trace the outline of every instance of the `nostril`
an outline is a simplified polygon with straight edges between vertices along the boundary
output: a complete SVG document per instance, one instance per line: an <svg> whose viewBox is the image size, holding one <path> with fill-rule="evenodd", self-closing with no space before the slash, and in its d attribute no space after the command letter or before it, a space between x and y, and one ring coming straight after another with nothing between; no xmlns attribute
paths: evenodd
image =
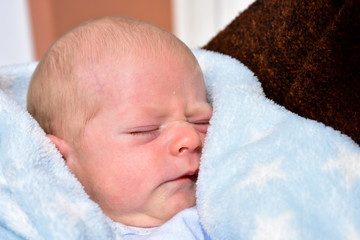
<svg viewBox="0 0 360 240"><path fill-rule="evenodd" d="M201 152L203 142L202 140L202 136L195 130L191 124L182 124L178 125L175 125L179 127L175 128L176 132L172 132L174 137L169 142L169 149L172 154L177 154L196 153Z"/></svg>
<svg viewBox="0 0 360 240"><path fill-rule="evenodd" d="M182 153L186 151L188 149L186 147L182 147L179 149L179 153Z"/></svg>
<svg viewBox="0 0 360 240"><path fill-rule="evenodd" d="M179 153L183 153L190 150L191 152L195 152L200 153L202 152L202 148L203 147L199 146L197 147L194 149L193 149L186 147L180 147L178 151Z"/></svg>

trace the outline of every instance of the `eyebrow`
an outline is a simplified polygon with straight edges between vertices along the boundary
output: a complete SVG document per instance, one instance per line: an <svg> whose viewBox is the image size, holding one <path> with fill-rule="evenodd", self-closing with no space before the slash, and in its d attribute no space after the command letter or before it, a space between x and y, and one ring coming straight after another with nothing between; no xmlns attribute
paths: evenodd
<svg viewBox="0 0 360 240"><path fill-rule="evenodd" d="M145 104L135 108L132 109L136 111L132 111L124 114L126 115L124 116L131 116L137 118L141 118L149 116L157 118L157 119L161 119L166 118L167 113L162 112L163 108L160 107L162 106L156 105L151 105ZM199 103L195 104L197 105L192 105L188 107L185 110L184 114L186 118L189 118L194 117L198 115L204 115L202 116L206 118L208 117L210 118L212 114L212 108L210 104L206 102L203 102Z"/></svg>

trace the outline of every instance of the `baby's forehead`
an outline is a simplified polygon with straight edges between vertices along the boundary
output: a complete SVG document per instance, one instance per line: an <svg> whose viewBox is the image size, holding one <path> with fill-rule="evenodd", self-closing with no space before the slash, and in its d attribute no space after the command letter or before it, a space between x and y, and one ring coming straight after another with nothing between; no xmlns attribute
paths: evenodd
<svg viewBox="0 0 360 240"><path fill-rule="evenodd" d="M193 57L190 52L185 50L181 47L167 44L160 45L155 48L161 48L161 57L154 47L150 52L146 44L141 46L136 46L137 49L133 51L131 50L124 51L123 49L110 48L101 46L93 46L89 45L84 48L89 51L84 51L76 63L76 77L78 80L79 87L91 93L89 94L114 94L118 95L123 91L128 89L128 87L132 88L134 84L142 85L140 83L152 84L151 79L147 79L145 75L136 81L130 81L128 80L139 76L140 72L145 72L145 69L152 68L148 70L152 74L158 72L160 73L163 68L167 68L167 66L156 64L157 60L167 58L171 61L171 59L187 59L183 61L193 61ZM184 58L180 56L191 56ZM169 81L172 79L169 75ZM167 74L172 75L168 71Z"/></svg>

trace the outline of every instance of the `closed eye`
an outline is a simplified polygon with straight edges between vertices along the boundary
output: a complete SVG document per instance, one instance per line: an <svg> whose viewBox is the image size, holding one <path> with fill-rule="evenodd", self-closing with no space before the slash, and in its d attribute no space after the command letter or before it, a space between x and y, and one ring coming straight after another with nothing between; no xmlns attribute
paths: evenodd
<svg viewBox="0 0 360 240"><path fill-rule="evenodd" d="M149 131L137 131L129 132L130 135L138 136L143 135L153 135L157 134L157 131L156 130L153 130Z"/></svg>
<svg viewBox="0 0 360 240"><path fill-rule="evenodd" d="M157 135L158 133L159 128L157 127L150 126L148 127L144 127L132 129L127 133L134 136L144 136L153 135Z"/></svg>
<svg viewBox="0 0 360 240"><path fill-rule="evenodd" d="M204 133L206 133L209 125L209 120L203 120L205 121L200 121L192 123L194 124L197 131Z"/></svg>

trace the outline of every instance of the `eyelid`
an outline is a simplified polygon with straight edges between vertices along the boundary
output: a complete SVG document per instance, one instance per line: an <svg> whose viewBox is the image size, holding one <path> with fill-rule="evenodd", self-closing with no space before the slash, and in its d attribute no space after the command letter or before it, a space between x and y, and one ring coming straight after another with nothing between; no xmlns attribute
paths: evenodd
<svg viewBox="0 0 360 240"><path fill-rule="evenodd" d="M197 114L193 114L195 115L190 117L189 116L188 121L194 124L209 124L211 118L213 113L212 110L212 109L209 105L209 108L205 110L201 113Z"/></svg>
<svg viewBox="0 0 360 240"><path fill-rule="evenodd" d="M206 133L208 129L209 125L209 120L202 120L198 121L195 121L191 123L194 124L196 129L197 129L197 131L204 133Z"/></svg>
<svg viewBox="0 0 360 240"><path fill-rule="evenodd" d="M129 134L135 135L140 134L138 135L143 134L147 134L152 133L160 129L158 128L160 127L153 125L155 126L148 126L138 127L131 129L130 129L126 132Z"/></svg>

